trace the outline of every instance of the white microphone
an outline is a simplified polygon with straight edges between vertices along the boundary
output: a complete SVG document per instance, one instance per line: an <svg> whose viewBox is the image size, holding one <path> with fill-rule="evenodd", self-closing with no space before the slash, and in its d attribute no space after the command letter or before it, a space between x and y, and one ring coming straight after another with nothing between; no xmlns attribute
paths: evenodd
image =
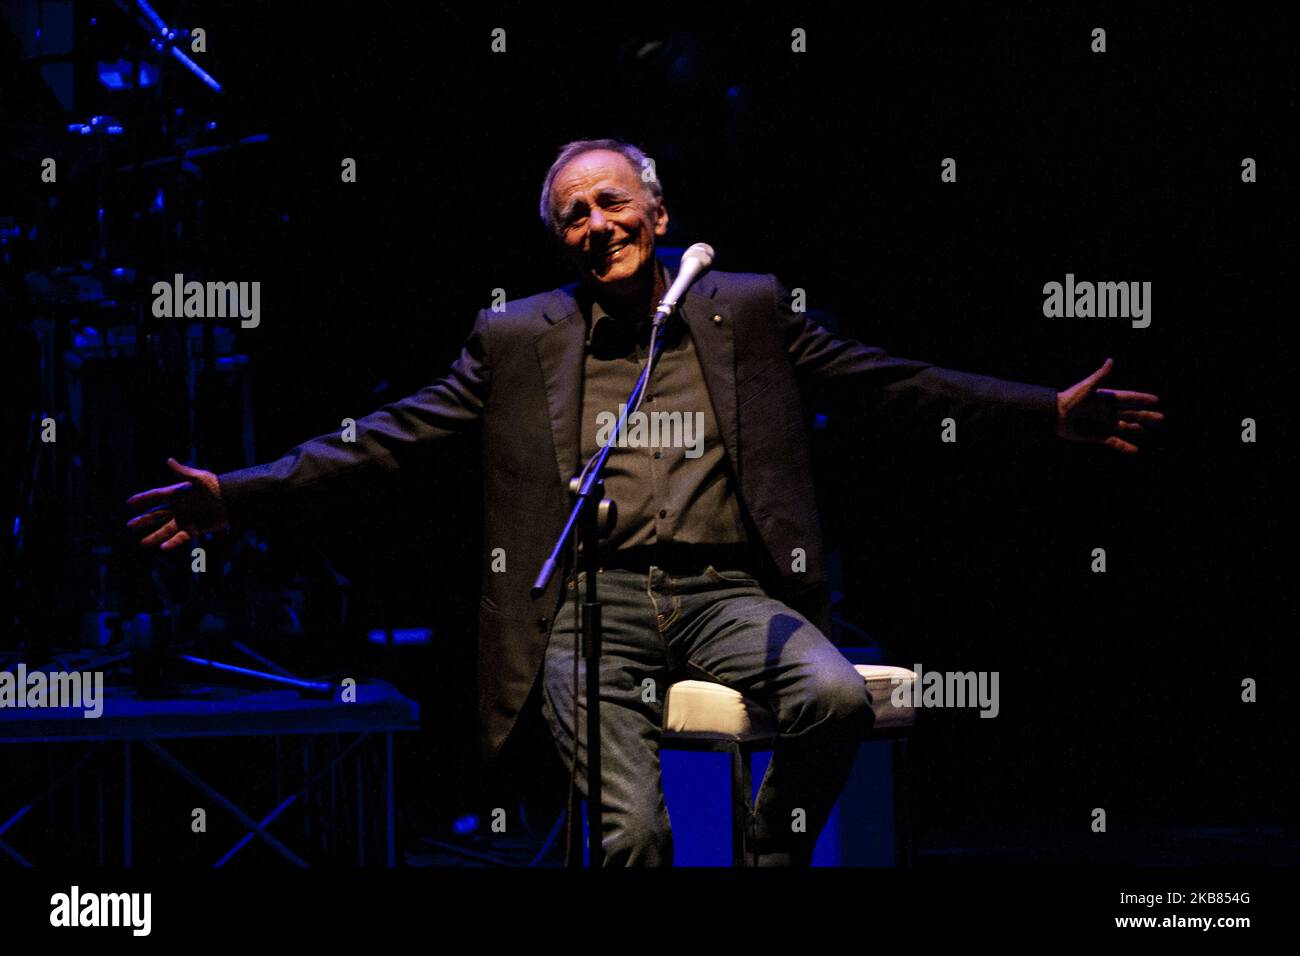
<svg viewBox="0 0 1300 956"><path fill-rule="evenodd" d="M676 307L679 300L700 275L707 271L713 265L714 249L706 243L696 243L689 247L682 256L679 271L657 308L653 320L653 327L660 327Z"/></svg>

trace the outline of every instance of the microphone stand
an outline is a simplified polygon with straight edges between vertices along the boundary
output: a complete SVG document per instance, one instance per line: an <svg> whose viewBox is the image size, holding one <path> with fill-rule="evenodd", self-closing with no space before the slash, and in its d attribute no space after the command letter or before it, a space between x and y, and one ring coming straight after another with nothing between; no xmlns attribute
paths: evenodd
<svg viewBox="0 0 1300 956"><path fill-rule="evenodd" d="M600 724L599 701L600 660L602 651L601 605L597 588L600 542L614 527L617 517L616 503L604 496L603 471L612 448L616 446L625 429L628 417L637 410L663 348L662 329L672 309L661 304L653 316L648 359L607 442L588 463L581 473L570 481L570 490L576 501L562 532L532 586L531 595L535 600L544 593L576 531L580 544L579 566L586 573L585 592L579 629L583 640L583 655L586 663L587 737L587 814L589 862L595 870L603 865ZM580 854L569 852L569 866L581 867ZM578 732L575 725L573 760L577 760ZM578 802L571 798L569 805L571 814Z"/></svg>

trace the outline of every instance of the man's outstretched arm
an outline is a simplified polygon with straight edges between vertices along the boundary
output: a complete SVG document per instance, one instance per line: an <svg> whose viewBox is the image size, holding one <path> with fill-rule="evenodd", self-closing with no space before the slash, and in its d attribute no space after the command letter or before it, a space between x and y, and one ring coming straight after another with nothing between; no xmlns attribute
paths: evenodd
<svg viewBox="0 0 1300 956"><path fill-rule="evenodd" d="M126 502L132 507L148 509L128 522L128 528L149 532L140 543L166 551L179 547L201 534L222 529L292 503L293 494L309 489L326 488L340 477L359 473L393 471L399 467L404 452L417 445L464 433L476 424L487 400L492 372L486 345L488 314L482 309L461 352L447 375L411 396L388 405L356 421L355 440L345 441L341 433L328 433L301 444L276 461L218 475L168 460L169 467L185 481L135 494Z"/></svg>
<svg viewBox="0 0 1300 956"><path fill-rule="evenodd" d="M1139 451L1135 441L1165 416L1156 408L1158 397L1146 392L1097 388L1113 366L1111 358L1085 379L1061 392L1052 388L942 368L926 362L899 358L851 339L840 338L791 307L791 297L774 275L772 279L773 308L791 360L800 381L852 381L863 389L878 406L911 415L930 413L950 414L957 420L971 422L996 421L1014 429L1105 445L1130 454Z"/></svg>

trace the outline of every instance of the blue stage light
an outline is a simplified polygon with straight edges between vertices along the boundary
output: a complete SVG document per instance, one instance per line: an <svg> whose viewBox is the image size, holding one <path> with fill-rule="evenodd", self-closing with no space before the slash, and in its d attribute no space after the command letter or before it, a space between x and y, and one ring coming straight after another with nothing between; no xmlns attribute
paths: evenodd
<svg viewBox="0 0 1300 956"><path fill-rule="evenodd" d="M153 23L155 27L165 34L167 27L160 17L146 0L137 0L137 5L145 16Z"/></svg>
<svg viewBox="0 0 1300 956"><path fill-rule="evenodd" d="M170 47L170 53L195 74L199 79L216 92L222 92L222 87L216 80L200 67L189 57L176 47Z"/></svg>
<svg viewBox="0 0 1300 956"><path fill-rule="evenodd" d="M105 86L111 89L124 89L127 85L123 73L116 68L118 64L111 64L100 62L98 65L98 74L100 82Z"/></svg>
<svg viewBox="0 0 1300 956"><path fill-rule="evenodd" d="M99 61L97 65L99 82L107 88L116 90L131 88L132 63L124 59L114 62ZM138 82L140 87L152 86L156 80L157 70L153 65L141 62L139 66Z"/></svg>
<svg viewBox="0 0 1300 956"><path fill-rule="evenodd" d="M427 645L431 643L433 633L431 628L395 628L390 631L385 629L374 629L368 632L367 639L371 644L400 646Z"/></svg>

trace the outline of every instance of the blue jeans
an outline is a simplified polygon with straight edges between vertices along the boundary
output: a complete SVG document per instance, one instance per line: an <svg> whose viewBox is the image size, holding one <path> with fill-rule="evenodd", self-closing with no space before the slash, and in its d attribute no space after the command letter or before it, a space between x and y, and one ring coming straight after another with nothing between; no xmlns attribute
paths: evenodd
<svg viewBox="0 0 1300 956"><path fill-rule="evenodd" d="M610 568L600 571L599 594L602 605L603 647L600 683L603 823L602 844L606 865L672 865L673 841L661 783L659 753L665 691L670 683L685 678L718 682L766 706L776 717L779 733L757 796L748 835L759 866L809 866L816 841L846 780L859 743L873 723L871 700L862 677L826 637L803 616L766 594L751 575L707 566L698 574L675 577L652 565L648 573ZM562 759L572 760L574 735L574 583L571 579L549 641L544 668L543 710ZM585 662L579 650L577 787L586 796ZM581 600L586 575L579 574L576 587Z"/></svg>

